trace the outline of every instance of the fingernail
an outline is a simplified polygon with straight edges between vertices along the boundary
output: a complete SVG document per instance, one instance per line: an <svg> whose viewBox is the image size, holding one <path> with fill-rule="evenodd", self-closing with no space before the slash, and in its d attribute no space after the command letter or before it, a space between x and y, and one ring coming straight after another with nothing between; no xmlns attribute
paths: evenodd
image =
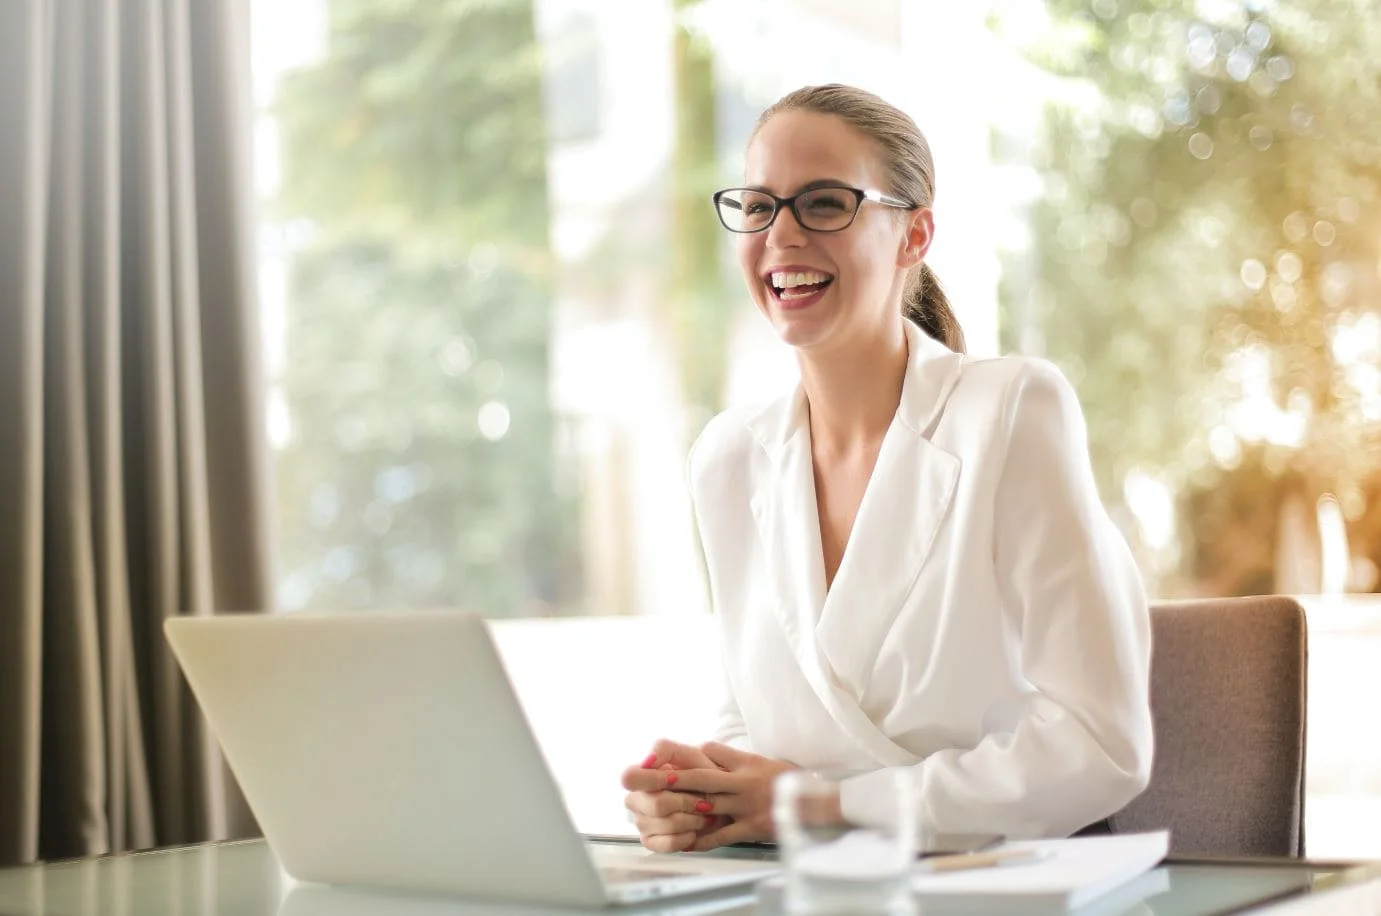
<svg viewBox="0 0 1381 916"><path fill-rule="evenodd" d="M666 775L666 783L668 787L674 786L677 782L679 778L675 771L669 771Z"/></svg>
<svg viewBox="0 0 1381 916"><path fill-rule="evenodd" d="M642 763L642 768L652 768L655 766L657 759L657 755L654 753L648 756Z"/></svg>
<svg viewBox="0 0 1381 916"><path fill-rule="evenodd" d="M712 804L706 800L700 800L695 804L694 809L697 813L704 814L709 814L712 810Z"/></svg>

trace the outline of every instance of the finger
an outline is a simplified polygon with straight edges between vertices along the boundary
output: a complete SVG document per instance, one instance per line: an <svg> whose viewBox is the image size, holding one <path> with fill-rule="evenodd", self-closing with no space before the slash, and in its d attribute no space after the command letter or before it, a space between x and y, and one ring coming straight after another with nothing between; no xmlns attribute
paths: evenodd
<svg viewBox="0 0 1381 916"><path fill-rule="evenodd" d="M712 814L705 818L705 826L698 832L700 836L704 836L722 828L732 821L730 818Z"/></svg>
<svg viewBox="0 0 1381 916"><path fill-rule="evenodd" d="M625 797L625 805L632 813L654 817L667 817L676 813L699 814L710 814L713 806L702 798L687 793L675 792L632 792Z"/></svg>
<svg viewBox="0 0 1381 916"><path fill-rule="evenodd" d="M694 851L705 851L733 843L748 842L757 838L752 829L747 823L740 821L733 821L726 826L712 832L699 836L694 842L690 849Z"/></svg>
<svg viewBox="0 0 1381 916"><path fill-rule="evenodd" d="M702 799L703 804L699 803L692 809L698 813L711 813L717 815L722 815L730 818L739 817L752 812L755 806L751 796L740 793L710 794Z"/></svg>
<svg viewBox="0 0 1381 916"><path fill-rule="evenodd" d="M689 850L696 840L696 833L685 833L668 835L663 834L641 837L642 844L651 851L661 853L671 853Z"/></svg>
<svg viewBox="0 0 1381 916"><path fill-rule="evenodd" d="M637 792L654 791L665 787L666 779L659 771L646 769L639 767L628 767L621 775L620 782L625 789L631 792Z"/></svg>
<svg viewBox="0 0 1381 916"><path fill-rule="evenodd" d="M657 802L657 796L664 793L630 792L625 797L625 808L635 816L663 817L678 811L684 811L683 806L671 811L665 811L661 810L663 806Z"/></svg>
<svg viewBox="0 0 1381 916"><path fill-rule="evenodd" d="M634 816L634 824L641 835L673 835L690 832L700 834L705 832L712 819L700 814L677 813L667 817L652 817L639 814Z"/></svg>
<svg viewBox="0 0 1381 916"><path fill-rule="evenodd" d="M710 768L714 766L703 751L699 748L665 739L661 739L654 743L651 755L644 761L644 765L653 768L669 764L677 769L694 768Z"/></svg>
<svg viewBox="0 0 1381 916"><path fill-rule="evenodd" d="M744 779L742 776L715 768L708 769L693 769L678 771L675 786L678 791L708 794L730 794L742 791Z"/></svg>
<svg viewBox="0 0 1381 916"><path fill-rule="evenodd" d="M645 769L641 767L630 767L625 770L621 777L621 784L627 791L639 791L648 792L661 791L677 785L678 789L682 771L667 769Z"/></svg>
<svg viewBox="0 0 1381 916"><path fill-rule="evenodd" d="M744 767L762 758L758 755L715 742L703 744L701 750L714 766L722 769L733 770Z"/></svg>

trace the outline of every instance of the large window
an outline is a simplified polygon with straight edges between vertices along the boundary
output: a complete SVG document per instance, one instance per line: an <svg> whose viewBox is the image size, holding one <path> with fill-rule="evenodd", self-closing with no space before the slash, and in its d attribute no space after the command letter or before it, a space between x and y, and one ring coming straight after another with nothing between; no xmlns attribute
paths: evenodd
<svg viewBox="0 0 1381 916"><path fill-rule="evenodd" d="M1086 408L1099 483L1157 595L1375 591L1381 559L1381 317L1378 313L1376 50L1351 3L997 1L990 5L804 0L674 2L525 0L480 4L323 0L260 16L259 49L267 207L265 264L273 343L282 604L288 607L462 605L496 616L672 612L702 603L682 479L684 449L706 417L733 400L764 395L790 377L790 360L746 302L705 195L734 176L754 114L784 90L810 81L855 81L908 108L931 137L939 170L937 264L978 352L1020 351L1054 358L1074 381Z"/></svg>
<svg viewBox="0 0 1381 916"><path fill-rule="evenodd" d="M809 82L850 82L876 91L911 112L931 139L938 167L936 267L977 353L1022 352L1054 359L1079 389L1101 494L1136 553L1152 593L1166 598L1276 592L1343 595L1381 590L1381 220L1381 36L1375 4L1358 0L994 0L932 4L900 0L403 0L260 2L256 22L264 295L271 360L281 606L288 608L465 607L496 617L685 614L705 607L682 469L688 444L714 411L789 384L794 364L747 300L707 196L737 178L755 114L785 91ZM1381 797L1381 788L1348 771L1337 780Z"/></svg>

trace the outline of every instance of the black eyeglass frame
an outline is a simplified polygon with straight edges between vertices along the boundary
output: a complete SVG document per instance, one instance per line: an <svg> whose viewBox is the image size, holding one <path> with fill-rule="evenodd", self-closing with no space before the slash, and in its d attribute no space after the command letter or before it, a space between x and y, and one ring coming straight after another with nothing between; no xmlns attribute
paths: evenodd
<svg viewBox="0 0 1381 916"><path fill-rule="evenodd" d="M751 234L769 230L785 206L790 208L798 225L805 231L827 233L843 231L851 226L865 200L898 209L913 210L919 207L873 189L863 189L842 185L827 185L808 188L795 195L785 198L777 197L759 188L736 187L719 190L712 195L716 213L725 230L738 234ZM855 196L855 206L848 223L834 229L818 229L807 226L797 206L799 197L825 190L847 191ZM752 229L735 229L725 221L720 202L724 196L736 191L759 194L772 200L774 208L770 218L763 226Z"/></svg>

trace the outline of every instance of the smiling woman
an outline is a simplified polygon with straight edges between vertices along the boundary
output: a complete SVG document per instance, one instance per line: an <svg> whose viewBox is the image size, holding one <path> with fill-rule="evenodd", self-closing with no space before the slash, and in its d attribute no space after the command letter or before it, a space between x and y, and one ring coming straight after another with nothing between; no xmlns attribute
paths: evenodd
<svg viewBox="0 0 1381 916"><path fill-rule="evenodd" d="M467 4L264 0L253 24L263 202L259 255L275 450L274 564L280 608L468 607L491 616L660 616L680 638L707 603L684 484L687 449L712 415L796 382L798 355L777 333L818 330L861 275L823 250L879 221L901 227L916 213L865 197L845 230L798 229L848 201L814 194L817 179L932 209L938 235L904 284L901 302L923 338L975 356L1017 352L1049 358L1077 390L1098 488L1156 598L1378 589L1381 537L1381 334L1374 212L1378 170L1357 165L1381 146L1381 34L1355 28L1354 5L1325 0L1272 4L1004 0L940 5L894 0L504 0ZM797 86L847 82L877 91L927 128L929 151L906 121L852 93L815 91L791 116L827 115L855 129L877 158L865 175L829 168L804 176L743 169L759 112ZM663 688L657 708L622 714L619 751L587 765L607 774L644 756L651 735L710 736L702 719L678 720L675 689ZM844 595L875 503L905 494L831 477L827 454L817 500L835 540L854 500L860 507L838 579ZM1381 796L1380 770L1338 744L1337 765L1310 766L1310 780L1345 814ZM797 210L759 198L772 223L761 233L726 232L707 203L720 186L797 199ZM729 266L738 241L776 252L743 281ZM592 642L584 667L602 671L624 651L614 640ZM943 327L935 269L964 324ZM579 724L603 704L571 701L555 720ZM717 467L712 435L696 451L703 475ZM937 445L956 420L952 402L927 442ZM767 249L781 235L807 235L815 245ZM836 344L858 329L849 321L825 330ZM814 390L811 425L832 415Z"/></svg>
<svg viewBox="0 0 1381 916"><path fill-rule="evenodd" d="M733 233L746 286L759 310L795 352L802 381L795 392L764 407L733 408L710 422L691 451L689 477L725 659L729 697L713 742L697 748L662 742L645 762L624 772L628 807L648 848L669 851L772 838L772 780L793 766L852 772L841 793L842 814L858 823L877 822L895 768L911 768L919 786L919 815L925 833L993 833L1012 837L1069 835L1114 813L1144 789L1150 772L1149 629L1146 596L1131 553L1101 504L1090 470L1082 412L1070 384L1049 362L1019 357L968 361L950 306L924 263L936 229L929 205L935 188L928 146L909 117L868 92L835 85L797 90L765 112L748 146L745 186L714 195L721 222Z"/></svg>

